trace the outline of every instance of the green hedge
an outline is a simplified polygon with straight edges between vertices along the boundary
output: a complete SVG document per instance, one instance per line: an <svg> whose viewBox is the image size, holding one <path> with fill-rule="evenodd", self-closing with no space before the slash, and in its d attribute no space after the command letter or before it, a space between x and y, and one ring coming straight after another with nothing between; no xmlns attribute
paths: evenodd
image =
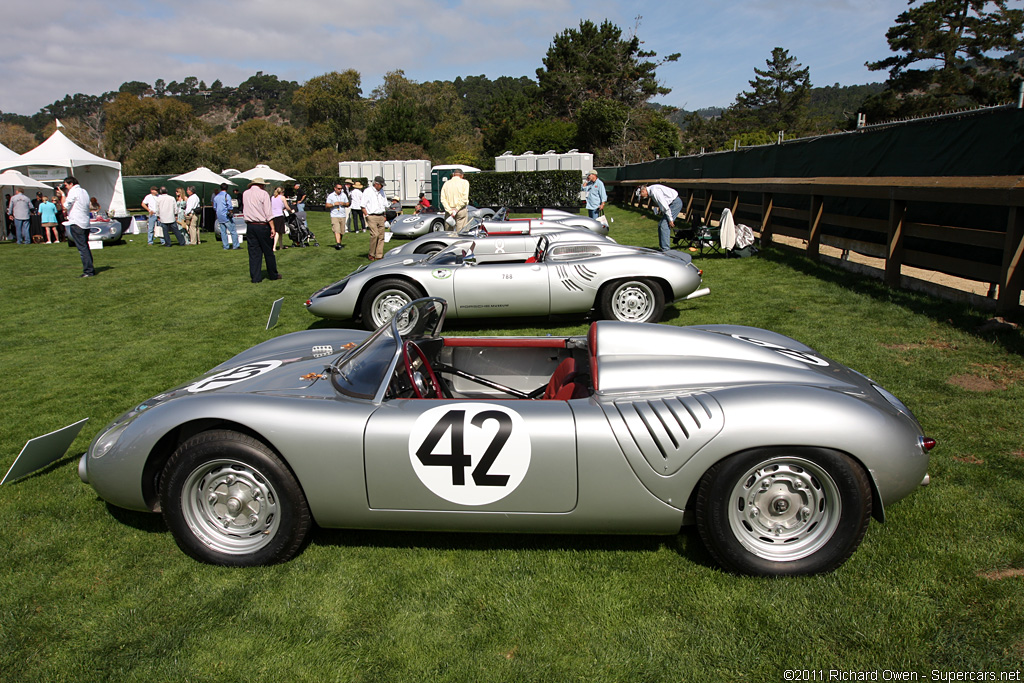
<svg viewBox="0 0 1024 683"><path fill-rule="evenodd" d="M364 189L369 187L368 179L364 177L341 178L336 176L297 176L296 180L301 184L307 195L306 210L323 210L327 195L333 192L334 185L339 181L348 179L362 183Z"/></svg>
<svg viewBox="0 0 1024 683"><path fill-rule="evenodd" d="M579 171L550 170L550 171L518 172L492 172L467 174L466 178L470 183L470 204L480 207L495 207L506 206L520 210L538 210L542 208L563 208L578 210L582 205L579 199L579 194L582 184L582 178Z"/></svg>

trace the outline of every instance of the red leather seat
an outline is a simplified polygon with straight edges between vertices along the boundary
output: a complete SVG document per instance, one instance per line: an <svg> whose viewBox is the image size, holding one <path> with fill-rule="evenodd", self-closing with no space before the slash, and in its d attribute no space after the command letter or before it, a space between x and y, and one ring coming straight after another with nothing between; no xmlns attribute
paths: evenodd
<svg viewBox="0 0 1024 683"><path fill-rule="evenodd" d="M585 397L590 395L582 376L577 373L577 365L574 359L570 357L563 360L557 367L550 380L543 396L543 400L566 400Z"/></svg>

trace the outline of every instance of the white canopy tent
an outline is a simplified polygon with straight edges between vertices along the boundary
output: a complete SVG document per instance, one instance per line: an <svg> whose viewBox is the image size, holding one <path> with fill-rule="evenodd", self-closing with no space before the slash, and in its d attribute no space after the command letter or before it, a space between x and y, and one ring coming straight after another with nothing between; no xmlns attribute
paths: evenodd
<svg viewBox="0 0 1024 683"><path fill-rule="evenodd" d="M270 183L294 181L291 177L276 171L265 164L260 164L255 167L232 177L233 180L241 180L250 181L255 178L260 177Z"/></svg>
<svg viewBox="0 0 1024 683"><path fill-rule="evenodd" d="M114 161L106 160L83 149L68 138L58 129L48 139L32 150L13 159L0 161L0 171L13 168L34 179L54 184L70 174L75 176L91 197L96 197L101 206L106 206L110 217L127 216L121 177L121 163Z"/></svg>
<svg viewBox="0 0 1024 683"><path fill-rule="evenodd" d="M20 155L0 143L0 167L5 164L20 157Z"/></svg>

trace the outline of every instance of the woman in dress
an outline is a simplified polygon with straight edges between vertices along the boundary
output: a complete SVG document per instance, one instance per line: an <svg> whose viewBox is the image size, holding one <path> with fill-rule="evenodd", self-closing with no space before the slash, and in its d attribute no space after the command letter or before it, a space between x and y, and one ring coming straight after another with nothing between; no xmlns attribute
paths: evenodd
<svg viewBox="0 0 1024 683"><path fill-rule="evenodd" d="M183 188L176 188L175 193L176 221L183 235L188 235L185 219L185 211L187 200L185 192Z"/></svg>
<svg viewBox="0 0 1024 683"><path fill-rule="evenodd" d="M283 245L283 236L285 232L285 225L284 210L292 210L284 196L284 191L282 187L277 187L274 191L271 202L273 221L272 225L273 237L273 249L277 252L279 243L282 249L287 247Z"/></svg>

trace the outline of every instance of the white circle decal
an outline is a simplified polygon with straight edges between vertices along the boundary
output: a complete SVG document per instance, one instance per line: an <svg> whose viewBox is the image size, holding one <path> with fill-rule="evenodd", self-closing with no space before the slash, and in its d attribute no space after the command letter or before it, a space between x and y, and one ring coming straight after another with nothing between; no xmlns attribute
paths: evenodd
<svg viewBox="0 0 1024 683"><path fill-rule="evenodd" d="M425 486L441 498L457 504L474 506L485 505L504 498L517 488L527 474L531 458L531 442L523 417L505 406L477 402L435 407L422 414L413 425L409 442L409 455L414 471Z"/></svg>
<svg viewBox="0 0 1024 683"><path fill-rule="evenodd" d="M218 389L264 374L282 365L282 360L270 360L251 363L224 371L198 381L187 387L188 393L195 393Z"/></svg>

